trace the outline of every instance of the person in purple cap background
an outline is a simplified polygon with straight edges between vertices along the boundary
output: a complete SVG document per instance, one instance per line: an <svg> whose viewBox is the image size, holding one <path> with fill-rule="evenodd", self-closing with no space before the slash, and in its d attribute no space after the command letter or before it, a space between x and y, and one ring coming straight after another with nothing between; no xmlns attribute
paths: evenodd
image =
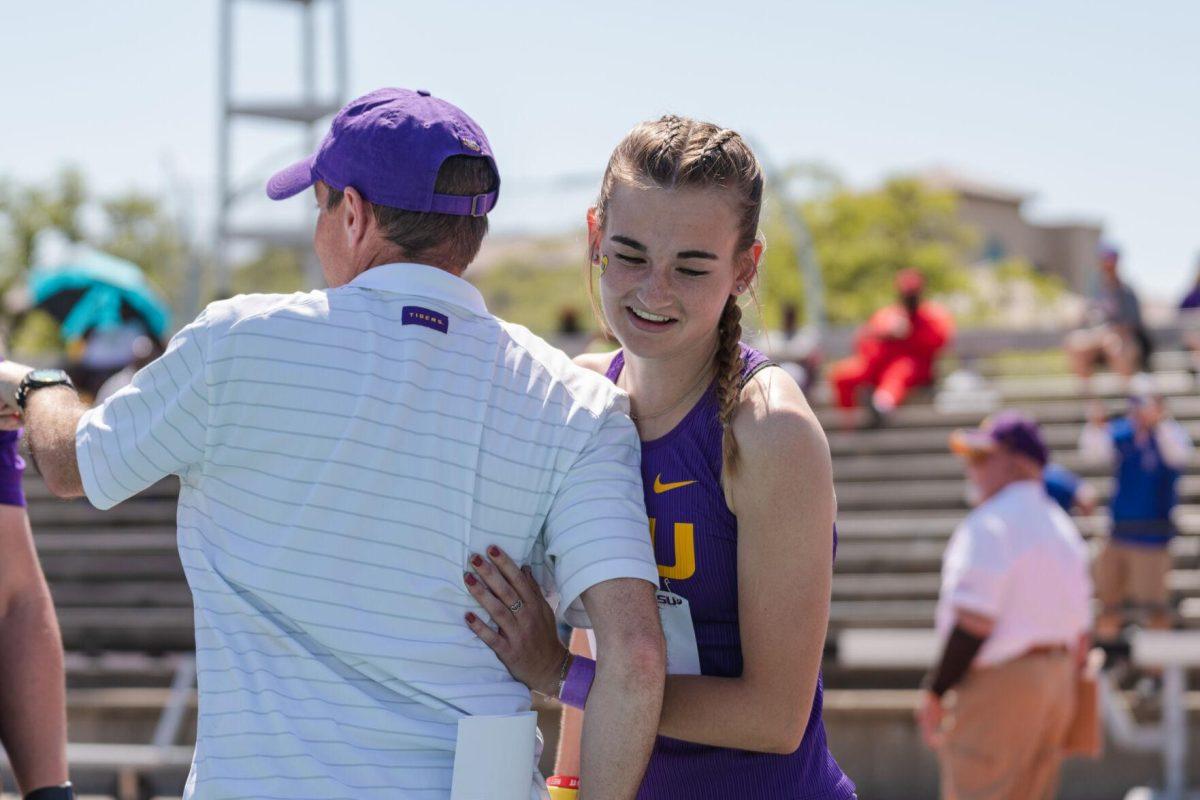
<svg viewBox="0 0 1200 800"><path fill-rule="evenodd" d="M180 476L178 547L194 598L199 705L196 749L184 797L375 798L448 799L456 767L456 728L466 716L492 716L515 732L489 743L500 759L530 759L509 787L495 786L495 800L530 800L547 794L537 770L530 694L463 622L532 613L520 599L486 611L469 593L483 550L499 541L559 596L559 619L593 627L607 654L599 663L583 744L585 799L628 800L635 793L653 743L662 697L665 651L655 598L657 575L639 479L638 440L626 397L602 376L583 369L524 329L490 315L479 292L460 277L478 253L499 193L499 175L485 132L460 109L423 91L380 89L351 102L337 114L318 152L272 177L267 194L278 200L312 189L319 207L313 243L329 288L288 295L242 295L212 304L172 339L165 352L98 407L87 410L63 373L0 362L0 402L22 411L35 462L53 493L110 508L171 473ZM549 665L537 691L556 694L566 661Z"/></svg>
<svg viewBox="0 0 1200 800"><path fill-rule="evenodd" d="M1086 545L1070 518L1045 492L1042 473L1049 454L1035 421L1016 412L1001 412L973 431L959 430L951 437L951 449L963 459L966 475L981 502L953 532L944 555L935 622L943 643L941 656L924 681L917 718L926 742L937 751L944 797L1001 800L1048 800L1056 795L1065 737L1075 713L1075 683L1088 649L1091 592Z"/></svg>

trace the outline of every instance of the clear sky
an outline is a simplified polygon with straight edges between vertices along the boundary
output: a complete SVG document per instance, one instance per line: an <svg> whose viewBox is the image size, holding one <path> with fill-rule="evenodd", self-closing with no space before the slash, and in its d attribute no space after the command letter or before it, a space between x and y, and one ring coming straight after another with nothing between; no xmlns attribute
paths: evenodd
<svg viewBox="0 0 1200 800"><path fill-rule="evenodd" d="M1136 4L1098 0L975 2L960 0L804 2L612 0L605 2L424 2L348 0L351 95L387 84L429 89L466 108L488 131L506 181L495 219L498 228L535 227L533 200L580 215L591 190L551 191L539 180L561 174L598 174L615 142L634 122L670 111L707 118L750 134L776 163L811 159L828 163L855 185L869 185L892 173L939 165L1035 194L1028 210L1038 220L1099 219L1126 254L1126 275L1150 295L1173 297L1190 281L1200 244L1200 3L1165 0ZM0 14L0 69L3 105L0 129L0 174L31 182L45 179L66 163L78 164L100 192L137 187L185 200L204 227L213 217L217 122L217 0L109 0L102 2L8 3ZM276 97L299 86L297 15L289 3L249 0L238 14L238 93L241 98ZM238 175L252 181L300 154L300 140L269 124L244 129L235 148Z"/></svg>

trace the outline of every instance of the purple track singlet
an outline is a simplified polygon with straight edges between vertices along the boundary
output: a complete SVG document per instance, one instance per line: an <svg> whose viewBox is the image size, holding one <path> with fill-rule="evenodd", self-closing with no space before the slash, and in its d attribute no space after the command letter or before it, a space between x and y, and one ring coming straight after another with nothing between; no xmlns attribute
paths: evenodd
<svg viewBox="0 0 1200 800"><path fill-rule="evenodd" d="M659 439L642 442L642 471L645 499L662 586L688 599L697 638L702 675L739 677L743 667L738 618L737 571L737 520L726 504L720 481L722 466L722 435L715 388L711 387L677 426ZM800 747L788 756L701 745L658 736L639 794L638 800L767 800L849 800L855 797L853 782L841 771L828 749L822 718L822 683L819 675L810 717ZM743 383L771 362L762 354L743 344ZM606 376L615 383L624 365L623 351L616 352Z"/></svg>

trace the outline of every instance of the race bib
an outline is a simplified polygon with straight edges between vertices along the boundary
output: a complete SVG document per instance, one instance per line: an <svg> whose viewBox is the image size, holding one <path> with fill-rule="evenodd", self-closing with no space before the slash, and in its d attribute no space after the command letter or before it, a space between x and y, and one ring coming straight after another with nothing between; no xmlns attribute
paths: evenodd
<svg viewBox="0 0 1200 800"><path fill-rule="evenodd" d="M667 648L667 673L677 675L701 675L698 647L689 602L684 598L674 593L660 590L656 592L661 622L665 636Z"/></svg>

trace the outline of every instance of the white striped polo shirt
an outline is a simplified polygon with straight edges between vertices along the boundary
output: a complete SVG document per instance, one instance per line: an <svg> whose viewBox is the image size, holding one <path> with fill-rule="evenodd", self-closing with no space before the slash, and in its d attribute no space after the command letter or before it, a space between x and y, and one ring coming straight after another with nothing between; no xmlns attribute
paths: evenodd
<svg viewBox="0 0 1200 800"><path fill-rule="evenodd" d="M124 389L80 419L75 441L86 495L99 508L109 508L171 473L181 476L177 541L194 600L200 701L197 743L187 796L201 798L446 798L449 794L457 721L462 715L511 713L530 709L530 695L463 623L466 610L482 613L462 584L469 555L495 543L534 568L561 595L560 615L580 624L579 594L600 581L625 577L657 582L639 473L640 448L624 394L523 329L490 316L478 291L463 279L424 264L393 264L372 268L344 287L301 294L240 296L212 304Z"/></svg>

